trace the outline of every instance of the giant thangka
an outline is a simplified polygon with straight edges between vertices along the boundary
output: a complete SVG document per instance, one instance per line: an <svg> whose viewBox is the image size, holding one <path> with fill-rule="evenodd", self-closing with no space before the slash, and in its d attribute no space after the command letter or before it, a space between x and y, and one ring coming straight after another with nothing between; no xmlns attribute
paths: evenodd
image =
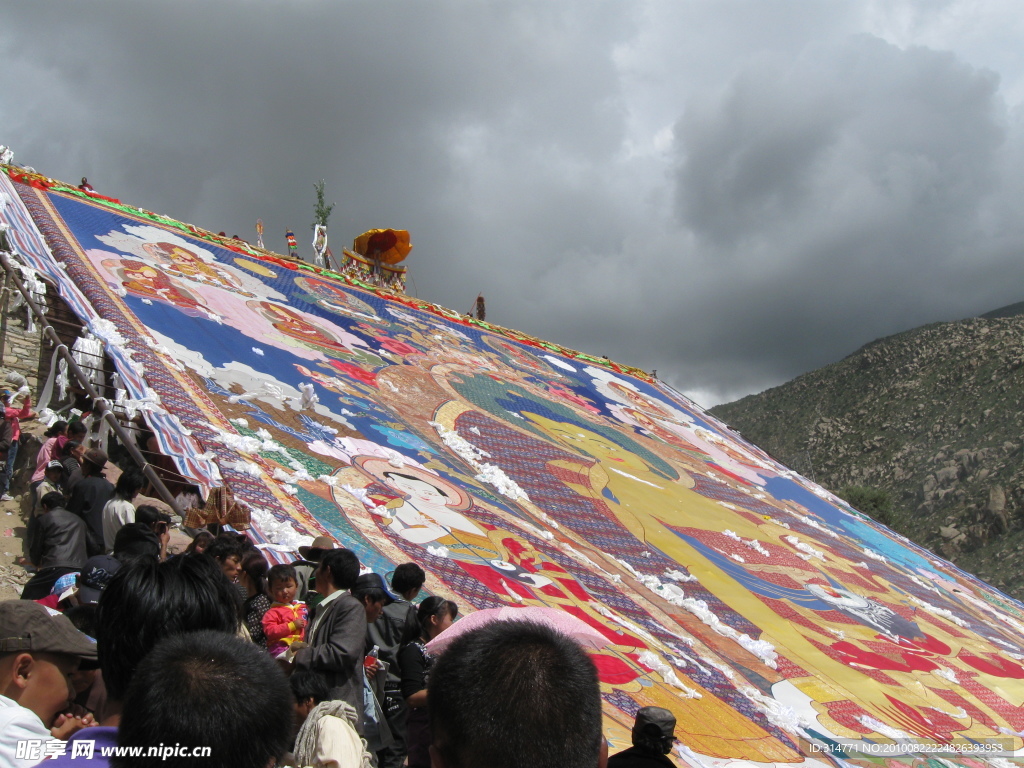
<svg viewBox="0 0 1024 768"><path fill-rule="evenodd" d="M0 180L3 218L22 261L58 284L62 296L105 344L126 390L182 473L207 490L225 485L254 511L254 537L281 560L314 535L329 534L378 573L411 559L425 567L430 592L452 598L467 612L487 607L548 606L570 613L595 628L608 642L595 652L612 751L624 746L637 708L657 704L676 713L679 765L772 764L1008 764L1024 745L1024 617L1020 604L851 509L838 498L782 466L650 375L487 324L400 294L391 293L7 166Z"/></svg>

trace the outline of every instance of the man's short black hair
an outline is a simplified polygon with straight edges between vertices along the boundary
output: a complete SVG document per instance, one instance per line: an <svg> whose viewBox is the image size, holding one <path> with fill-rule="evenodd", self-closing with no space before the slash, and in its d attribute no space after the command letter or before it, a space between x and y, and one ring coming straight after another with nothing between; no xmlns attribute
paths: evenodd
<svg viewBox="0 0 1024 768"><path fill-rule="evenodd" d="M156 561L160 554L160 543L159 539L149 526L140 522L124 524L115 535L113 546L113 555L120 561L125 564L135 559L141 558Z"/></svg>
<svg viewBox="0 0 1024 768"><path fill-rule="evenodd" d="M67 430L66 434L70 438L73 436L83 436L87 434L89 430L83 421L74 421L67 425Z"/></svg>
<svg viewBox="0 0 1024 768"><path fill-rule="evenodd" d="M295 669L289 677L289 684L296 702L301 704L311 698L316 705L330 698L330 686L322 673L308 669Z"/></svg>
<svg viewBox="0 0 1024 768"><path fill-rule="evenodd" d="M360 565L358 558L351 550L344 548L328 550L321 556L320 564L329 571L335 588L342 590L350 589L354 586L359 575Z"/></svg>
<svg viewBox="0 0 1024 768"><path fill-rule="evenodd" d="M98 611L98 607L95 603L72 605L65 610L64 614L80 632L95 638Z"/></svg>
<svg viewBox="0 0 1024 768"><path fill-rule="evenodd" d="M65 502L64 494L54 491L47 493L39 500L42 507L48 510L59 508L64 506Z"/></svg>
<svg viewBox="0 0 1024 768"><path fill-rule="evenodd" d="M123 472L118 478L115 485L115 492L118 497L127 500L132 500L142 487L144 483L144 479L141 473L137 470L133 468Z"/></svg>
<svg viewBox="0 0 1024 768"><path fill-rule="evenodd" d="M434 746L449 768L593 768L598 764L602 735L602 714L597 669L578 643L547 626L529 621L497 621L455 639L436 663L428 683L429 712Z"/></svg>
<svg viewBox="0 0 1024 768"><path fill-rule="evenodd" d="M220 535L215 538L213 542L206 548L205 553L219 561L223 561L232 557L237 557L240 562L244 553L243 545L238 537L230 535Z"/></svg>
<svg viewBox="0 0 1024 768"><path fill-rule="evenodd" d="M273 764L287 752L293 719L293 698L287 679L277 664L259 646L222 632L208 630L171 636L162 640L143 661L127 693L118 731L119 746L155 748L160 752L153 757L114 757L110 764L116 768L142 768L146 766L193 768L198 765L220 768L262 768ZM191 755L192 748L210 746L210 756L199 760Z"/></svg>
<svg viewBox="0 0 1024 768"><path fill-rule="evenodd" d="M240 622L240 596L213 559L203 553L172 558L161 563L151 558L139 558L123 566L114 576L100 598L96 632L97 648L104 681L110 697L122 701L134 672L148 652L161 640L172 634L208 629L236 633Z"/></svg>
<svg viewBox="0 0 1024 768"><path fill-rule="evenodd" d="M152 505L140 505L136 507L136 513L135 518L136 522L151 525L158 522L171 523L171 518L167 513Z"/></svg>
<svg viewBox="0 0 1024 768"><path fill-rule="evenodd" d="M395 569L392 577L391 584L393 590L401 595L411 590L422 588L425 582L425 573L419 565L412 562L399 564Z"/></svg>

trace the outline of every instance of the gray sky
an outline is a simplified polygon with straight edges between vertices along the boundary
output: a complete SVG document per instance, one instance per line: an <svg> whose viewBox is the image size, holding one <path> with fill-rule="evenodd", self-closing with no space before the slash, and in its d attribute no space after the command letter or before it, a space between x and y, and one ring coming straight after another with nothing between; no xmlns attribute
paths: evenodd
<svg viewBox="0 0 1024 768"><path fill-rule="evenodd" d="M255 239L255 219L263 218L267 247L285 252L284 230L293 228L308 256L315 180L326 179L334 249L368 228L392 226L411 231L410 293L464 312L483 291L490 321L649 370L707 406L771 386L845 356L867 341L929 322L961 318L1024 299L1024 45L1024 18L1017 3L973 0L599 2L212 0L67 2L0 0L0 143L12 145L16 161L68 182L87 176L98 191L206 228Z"/></svg>

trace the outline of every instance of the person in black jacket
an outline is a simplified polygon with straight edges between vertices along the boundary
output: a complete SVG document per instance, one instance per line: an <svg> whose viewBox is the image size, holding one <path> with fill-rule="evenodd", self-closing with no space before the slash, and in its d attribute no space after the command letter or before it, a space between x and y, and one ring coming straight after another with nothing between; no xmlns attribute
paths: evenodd
<svg viewBox="0 0 1024 768"><path fill-rule="evenodd" d="M47 596L60 576L81 570L88 557L86 544L87 536L86 525L82 519L63 508L64 498L60 492L51 492L43 497L41 501L44 513L38 517L35 533L30 544L29 556L37 568L37 572L25 586L21 595L22 599L37 600Z"/></svg>
<svg viewBox="0 0 1024 768"><path fill-rule="evenodd" d="M71 493L68 510L82 518L88 526L90 555L102 554L105 552L102 521L102 511L105 505L114 496L114 485L105 478L104 473L107 457L105 452L97 448L90 448L84 454L82 464L83 477L75 486Z"/></svg>
<svg viewBox="0 0 1024 768"><path fill-rule="evenodd" d="M670 710L654 706L642 707L638 712L632 731L632 747L609 757L608 768L661 768L675 766L667 756L671 752L674 742L674 731L677 720Z"/></svg>
<svg viewBox="0 0 1024 768"><path fill-rule="evenodd" d="M407 706L401 691L402 672L398 660L398 653L402 646L416 639L420 631L417 615L417 606L412 602L418 595L425 582L425 573L417 564L411 562L398 565L392 577L392 587L380 618L368 626L368 646L377 645L379 649L378 659L388 664L384 706L386 719L394 741L392 745L376 752L380 768L402 768L407 752L405 741Z"/></svg>

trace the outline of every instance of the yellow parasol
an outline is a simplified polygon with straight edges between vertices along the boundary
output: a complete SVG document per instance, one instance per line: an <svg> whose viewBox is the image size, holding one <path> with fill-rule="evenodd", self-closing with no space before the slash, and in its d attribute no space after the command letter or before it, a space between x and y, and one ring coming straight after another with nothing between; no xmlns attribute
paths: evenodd
<svg viewBox="0 0 1024 768"><path fill-rule="evenodd" d="M377 260L382 263L394 265L404 260L412 248L408 231L404 230L382 229L374 229L363 233L354 239L353 250L357 253L372 260Z"/></svg>

